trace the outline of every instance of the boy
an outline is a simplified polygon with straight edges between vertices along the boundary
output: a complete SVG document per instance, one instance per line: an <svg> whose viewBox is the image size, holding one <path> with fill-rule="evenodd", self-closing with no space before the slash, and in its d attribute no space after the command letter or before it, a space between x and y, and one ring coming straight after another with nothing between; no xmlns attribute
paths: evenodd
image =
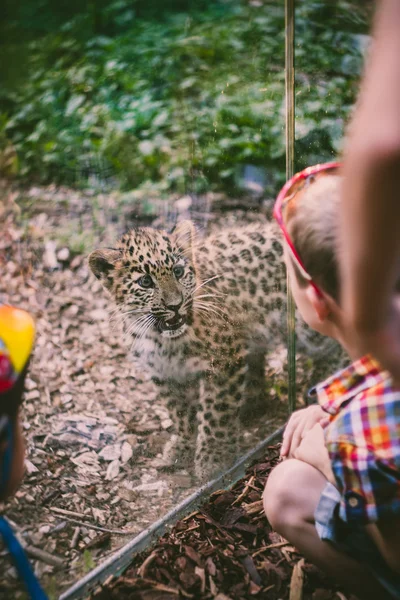
<svg viewBox="0 0 400 600"><path fill-rule="evenodd" d="M319 404L300 410L291 417L284 435L281 453L284 460L270 475L264 494L264 507L271 526L292 543L309 559L343 585L364 599L400 598L400 388L395 388L389 375L370 356L360 357L354 348L338 300L340 294L337 254L341 177L339 164L333 163L307 169L293 178L286 184L278 197L274 213L285 237L285 259L296 304L302 317L312 328L339 341L355 362L314 388Z"/></svg>

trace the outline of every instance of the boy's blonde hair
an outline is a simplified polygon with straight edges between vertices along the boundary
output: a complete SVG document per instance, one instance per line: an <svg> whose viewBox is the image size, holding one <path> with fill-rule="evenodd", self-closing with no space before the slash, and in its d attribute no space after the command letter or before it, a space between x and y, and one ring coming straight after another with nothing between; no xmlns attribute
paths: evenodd
<svg viewBox="0 0 400 600"><path fill-rule="evenodd" d="M342 178L339 174L319 173L314 181L306 184L296 195L291 202L286 214L286 227L307 271L319 287L337 301L340 295L338 258L338 224L340 205L340 190ZM300 285L305 286L307 282L296 267L294 260L293 262L297 278Z"/></svg>

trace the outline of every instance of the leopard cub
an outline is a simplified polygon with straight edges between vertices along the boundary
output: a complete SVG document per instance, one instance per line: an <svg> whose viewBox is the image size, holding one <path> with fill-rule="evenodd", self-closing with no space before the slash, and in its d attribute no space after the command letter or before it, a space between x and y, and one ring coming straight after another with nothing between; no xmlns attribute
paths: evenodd
<svg viewBox="0 0 400 600"><path fill-rule="evenodd" d="M253 401L254 389L249 384L255 354L263 359L286 341L286 277L282 248L273 223L255 224L225 230L198 242L193 224L184 220L170 233L145 227L133 230L123 236L114 249L98 249L89 256L89 265L94 274L111 294L124 322L125 332L131 341L135 354L150 371L175 424L178 436L174 455L165 460L184 466L194 465L196 476L208 476L231 461L238 449L243 429L239 418L245 404ZM322 346L326 341L313 333L311 345L320 356L326 356ZM299 324L297 335L310 351L309 332L304 324ZM266 386L261 380L257 393L262 394Z"/></svg>

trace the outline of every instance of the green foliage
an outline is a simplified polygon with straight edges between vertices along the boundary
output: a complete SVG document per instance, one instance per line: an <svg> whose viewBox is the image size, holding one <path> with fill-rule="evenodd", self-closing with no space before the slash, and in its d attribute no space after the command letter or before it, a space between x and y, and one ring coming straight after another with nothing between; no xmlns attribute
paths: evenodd
<svg viewBox="0 0 400 600"><path fill-rule="evenodd" d="M91 554L90 551L86 549L83 553L83 565L84 573L88 573L90 571L95 567L95 563Z"/></svg>
<svg viewBox="0 0 400 600"><path fill-rule="evenodd" d="M18 153L20 177L46 181L66 181L69 169L77 166L85 155L98 154L111 163L124 188L129 189L159 180L162 189L183 191L233 187L238 167L246 163L264 167L272 172L283 172L285 155L284 140L284 29L283 2L252 3L229 0L196 2L169 0L161 16L146 8L149 3L129 0L101 1L93 15L91 2L84 4L85 10L53 24L53 30L28 41L22 51L29 59L22 79L7 84L0 96L0 121L4 135ZM298 3L296 60L297 64L297 123L296 130L298 166L329 158L339 150L344 124L354 101L366 37L367 24L363 10L352 3L341 1L328 6L325 1Z"/></svg>
<svg viewBox="0 0 400 600"><path fill-rule="evenodd" d="M299 4L297 18L296 66L297 70L296 84L297 88L296 101L296 148L297 166L300 168L307 165L330 159L341 152L344 126L349 116L357 94L359 80L362 70L364 56L369 43L367 17L357 6L355 2L313 2Z"/></svg>

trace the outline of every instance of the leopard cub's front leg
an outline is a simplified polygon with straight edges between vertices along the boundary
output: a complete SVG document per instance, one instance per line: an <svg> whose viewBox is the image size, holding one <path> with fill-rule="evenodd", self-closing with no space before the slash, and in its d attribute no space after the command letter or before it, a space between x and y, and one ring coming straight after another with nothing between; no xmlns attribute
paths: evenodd
<svg viewBox="0 0 400 600"><path fill-rule="evenodd" d="M201 383L200 393L202 408L197 414L198 424L198 431L196 443L195 470L197 477L202 480L209 478L223 469L232 465L234 461L239 455L243 434L240 416L244 401L245 379L247 364L243 358L236 358L235 360L225 364L220 371L207 373Z"/></svg>
<svg viewBox="0 0 400 600"><path fill-rule="evenodd" d="M174 425L174 433L171 437L171 443L167 443L164 449L162 460L160 466L170 470L175 470L192 466L194 459L194 452L197 429L196 415L199 404L199 384L197 380L189 380L184 383L171 379L161 381L157 379L154 379L159 391L159 398L163 405L167 407Z"/></svg>

